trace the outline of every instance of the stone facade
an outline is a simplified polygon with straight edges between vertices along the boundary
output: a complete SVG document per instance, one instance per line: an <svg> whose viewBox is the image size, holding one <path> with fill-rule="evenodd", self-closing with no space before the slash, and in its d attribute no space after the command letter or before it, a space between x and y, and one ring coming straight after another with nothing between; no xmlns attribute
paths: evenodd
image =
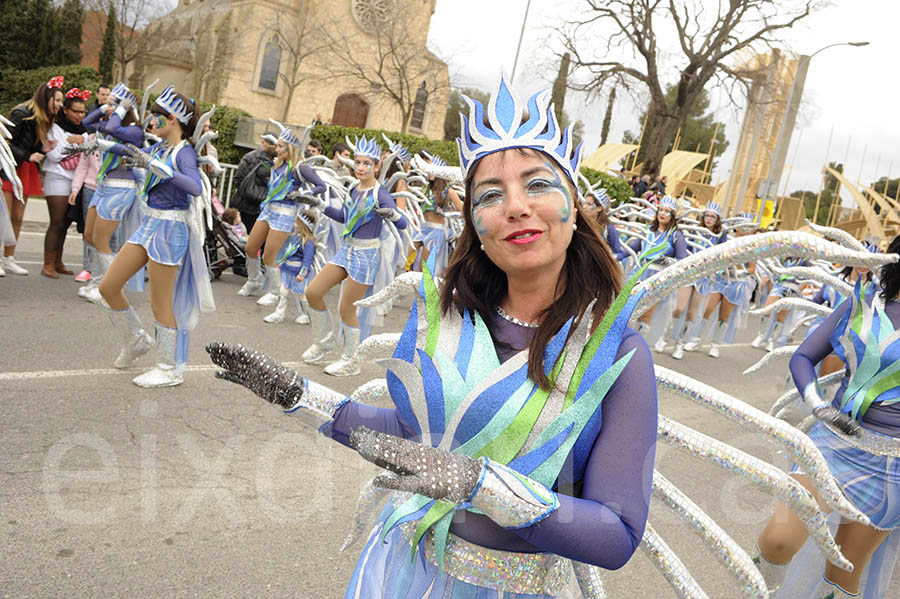
<svg viewBox="0 0 900 599"><path fill-rule="evenodd" d="M257 118L271 118L291 123L310 123L318 116L322 122L401 131L403 123L401 111L389 92L400 85L395 78L382 86L336 73L341 67L337 55L319 46L337 47L333 40L340 39L348 54L362 58L369 74L374 73L377 54L385 41L372 33L373 26L388 30L390 24L402 23L402 42L407 53L414 56L415 65L407 70L419 78L406 84L405 96L415 98L418 86L426 84L427 98L409 118L409 133L441 139L450 88L447 65L429 51L425 45L436 0L181 0L174 11L147 26L145 33L153 50L135 62L128 83L138 89L158 78L161 85L172 83L180 91L206 101L241 108ZM288 102L290 76L295 54L308 52L311 47L317 50L302 59L297 86ZM277 65L279 76L274 76L273 65Z"/></svg>

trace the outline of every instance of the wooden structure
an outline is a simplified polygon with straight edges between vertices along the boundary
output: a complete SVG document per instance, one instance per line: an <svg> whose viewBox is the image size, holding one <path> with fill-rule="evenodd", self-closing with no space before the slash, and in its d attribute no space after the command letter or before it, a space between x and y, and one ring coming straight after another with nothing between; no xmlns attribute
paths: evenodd
<svg viewBox="0 0 900 599"><path fill-rule="evenodd" d="M630 144L605 144L597 148L590 156L583 160L581 166L606 173L614 165L640 147L638 145Z"/></svg>

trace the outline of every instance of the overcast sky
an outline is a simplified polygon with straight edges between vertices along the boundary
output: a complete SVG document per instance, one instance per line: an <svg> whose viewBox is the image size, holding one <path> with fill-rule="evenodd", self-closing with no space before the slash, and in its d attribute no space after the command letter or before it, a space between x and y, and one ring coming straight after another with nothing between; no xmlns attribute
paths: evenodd
<svg viewBox="0 0 900 599"><path fill-rule="evenodd" d="M784 34L790 50L808 55L833 42L870 41L869 47L833 47L813 57L807 78L802 113L794 133L779 194L787 182L789 192L798 189L818 190L821 166L825 163L830 131L834 129L828 161L846 162L845 172L852 181L870 182L882 175L900 176L900 129L894 122L900 78L897 68L900 3L896 0L835 0L832 6L814 14ZM453 84L493 90L500 72L511 73L527 0L438 0L428 41L436 53L448 61ZM576 18L584 6L583 0L532 0L514 86L519 94L529 94L550 85L558 65L552 50L552 26L567 19ZM598 146L606 98L586 104L583 98L570 92L565 103L567 112L586 123L585 148L589 154ZM722 94L714 94L713 105L719 118L728 125L726 135L730 145L713 176L714 184L727 179L738 137L742 111L734 108ZM619 142L624 129L639 131L638 115L644 110L625 95L619 95L608 141ZM679 63L678 47L670 45L674 74ZM790 181L785 181L791 164Z"/></svg>

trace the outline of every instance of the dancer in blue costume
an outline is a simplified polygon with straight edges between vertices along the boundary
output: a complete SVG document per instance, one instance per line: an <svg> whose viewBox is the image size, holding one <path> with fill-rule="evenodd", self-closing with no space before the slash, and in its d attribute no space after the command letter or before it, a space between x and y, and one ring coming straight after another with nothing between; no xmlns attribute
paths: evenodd
<svg viewBox="0 0 900 599"><path fill-rule="evenodd" d="M620 263L627 259L629 255L622 245L618 232L615 227L609 220L607 213L609 209L610 199L607 191L603 187L590 190L586 193L581 205L588 215L592 215L598 232L606 242L614 256Z"/></svg>
<svg viewBox="0 0 900 599"><path fill-rule="evenodd" d="M309 285L306 294L315 342L303 353L302 360L310 365L326 362L328 352L341 342L342 355L340 359L326 366L325 372L334 376L349 376L358 374L361 370L352 357L363 336L355 302L363 298L376 282L380 268L394 268L381 259L383 224L387 221L400 229L406 229L407 221L398 209L389 191L379 184L376 175L381 163L381 147L374 141L364 137L351 144L354 151L355 174L359 182L351 191L349 202L341 208L326 205L321 198L306 198L302 200L323 211L326 216L345 225L338 253L326 264ZM335 331L323 297L329 290L344 282L339 305L340 319L339 334Z"/></svg>
<svg viewBox="0 0 900 599"><path fill-rule="evenodd" d="M147 265L151 290L150 302L155 321L155 342L158 352L158 366L132 380L136 385L151 388L182 384L190 331L196 324L200 311L214 310L202 241L203 229L192 209L193 198L203 193L196 153L189 140L199 117L195 103L169 86L157 98L150 111L163 123L155 132L163 141L143 150L133 145L115 145L108 150L126 158L126 167L148 169L143 193L147 196L147 205L138 230L119 251L100 283L99 291L109 306L116 323L125 333L125 344L116 362L117 367L128 366L153 347L154 339L145 332L136 313L122 292L127 280Z"/></svg>
<svg viewBox="0 0 900 599"><path fill-rule="evenodd" d="M276 260L280 251L290 235L294 232L296 215L302 207L298 199L301 194L320 195L326 190L326 185L309 166L300 164L300 153L307 145L309 129L300 140L290 128L282 127L276 147L276 159L270 174L267 197L261 205L261 211L250 233L246 246L248 279L237 294L247 296L265 287L267 291L256 303L268 307L277 304L280 295L281 279L280 270ZM259 253L265 243L265 248L262 259L266 269L265 278L261 271Z"/></svg>
<svg viewBox="0 0 900 599"><path fill-rule="evenodd" d="M284 322L289 297L293 295L300 314L294 322L298 324L309 324L310 320L305 306L305 289L315 273L313 267L316 251L316 240L313 233L317 216L312 210L303 210L297 214L294 233L287 239L277 258L281 276L280 295L275 311L265 317L263 322L275 324Z"/></svg>
<svg viewBox="0 0 900 599"><path fill-rule="evenodd" d="M141 218L141 203L136 201L138 188L142 181L135 179L135 171L125 166L122 158L108 150L102 152L101 165L97 177L97 188L90 202L84 232L87 243L92 277L90 283L78 289L78 295L98 304L102 301L98 288L100 281L116 256L111 246L111 240L121 222L122 227L120 238L128 239L138 228ZM143 134L135 108L138 100L122 82L110 91L110 97L116 104L104 104L93 111L82 121L86 128L98 134L95 151L101 151L102 147L108 148L115 142L141 147L143 140ZM140 276L139 288L143 288L143 276Z"/></svg>
<svg viewBox="0 0 900 599"><path fill-rule="evenodd" d="M884 599L900 544L900 394L900 331L900 267L892 263L881 269L882 291L861 278L857 280L853 296L839 305L797 350L790 362L791 374L806 403L816 411L839 411L851 419L841 429L818 421L808 433L826 458L830 471L849 500L871 519L873 526L842 521L835 539L854 566L852 573L826 563L822 580L823 559L793 559L806 540L805 529L789 509L780 503L758 540L763 574L767 576L770 588L785 583L778 597L808 599L863 597L870 599ZM815 366L833 351L843 362L848 370L830 404L820 397ZM894 239L888 249L889 253L900 253L899 237ZM794 475L809 488L808 480L803 472ZM862 581L865 588L863 594L858 595Z"/></svg>
<svg viewBox="0 0 900 599"><path fill-rule="evenodd" d="M441 276L449 261L450 249L449 229L444 214L448 210L462 211L462 203L457 194L450 186L448 181L429 173L429 183L427 191L426 201L422 206L424 220L421 230L415 233L413 238L416 255L411 270L422 271L422 264L430 259L431 254L435 256L434 260L433 275ZM446 167L448 163L438 156L432 156L429 162L437 168Z"/></svg>
<svg viewBox="0 0 900 599"><path fill-rule="evenodd" d="M626 324L641 294L630 297L631 282L620 293L622 271L579 210L575 182L580 156L568 130L560 130L550 105L549 89L529 99L529 119L522 123L523 107L503 79L484 116L484 106L470 99L459 142L462 167L466 175L465 227L440 289L426 268L410 317L388 367L388 385L395 407L378 409L349 400L248 349L216 343L207 350L222 369L216 376L245 386L291 413L305 407L330 417L324 433L356 448L363 457L392 471L377 478L376 484L394 491L364 547L345 597L375 598L548 598L562 595L572 560L584 596L600 596L588 565L614 569L626 564L641 540L646 521L656 437L657 405L651 355L644 341Z"/></svg>

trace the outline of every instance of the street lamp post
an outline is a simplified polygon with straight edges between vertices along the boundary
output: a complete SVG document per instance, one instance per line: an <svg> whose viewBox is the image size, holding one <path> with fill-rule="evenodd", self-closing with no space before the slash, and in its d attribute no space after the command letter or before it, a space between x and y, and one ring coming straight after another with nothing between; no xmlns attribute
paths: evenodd
<svg viewBox="0 0 900 599"><path fill-rule="evenodd" d="M525 13L523 19L522 26L518 43L511 75L510 80L510 85L514 82L518 60L522 42L523 41L528 15L530 8L531 0L528 0L526 6Z"/></svg>

